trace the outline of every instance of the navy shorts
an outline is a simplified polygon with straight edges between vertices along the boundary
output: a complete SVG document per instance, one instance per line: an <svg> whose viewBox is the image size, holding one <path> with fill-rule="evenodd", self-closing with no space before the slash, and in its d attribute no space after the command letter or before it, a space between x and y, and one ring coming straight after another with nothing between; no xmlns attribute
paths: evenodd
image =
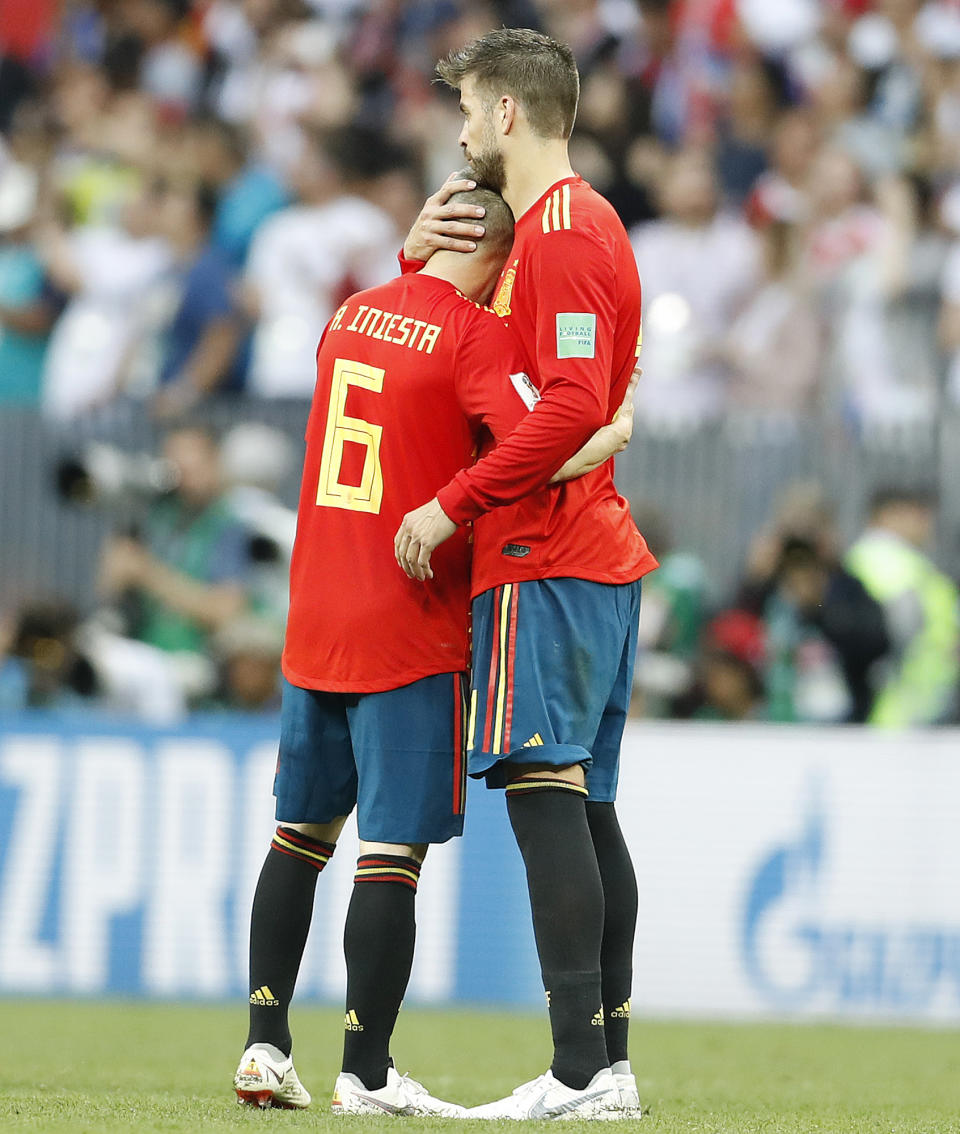
<svg viewBox="0 0 960 1134"><path fill-rule="evenodd" d="M394 690L364 694L315 691L283 682L280 749L274 788L277 821L289 823L327 823L357 808L358 834L362 840L407 844L440 843L462 834L465 797L465 678L459 673L430 676Z"/></svg>
<svg viewBox="0 0 960 1134"><path fill-rule="evenodd" d="M468 742L470 776L485 777L490 788L506 785L504 762L566 766L577 763L585 765L590 800L611 803L616 797L620 746L631 693L638 630L641 582L613 585L571 578L557 578L502 585L478 595L473 601L473 667Z"/></svg>

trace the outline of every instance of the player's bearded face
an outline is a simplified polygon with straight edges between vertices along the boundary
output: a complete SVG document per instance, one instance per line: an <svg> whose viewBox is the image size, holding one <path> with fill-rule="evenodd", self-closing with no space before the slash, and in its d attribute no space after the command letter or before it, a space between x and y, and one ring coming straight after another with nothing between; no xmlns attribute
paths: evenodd
<svg viewBox="0 0 960 1134"><path fill-rule="evenodd" d="M498 192L502 192L505 182L504 158L493 127L492 114L483 114L482 127L477 145L471 145L469 140L464 143L464 150L468 163L473 169L480 183Z"/></svg>

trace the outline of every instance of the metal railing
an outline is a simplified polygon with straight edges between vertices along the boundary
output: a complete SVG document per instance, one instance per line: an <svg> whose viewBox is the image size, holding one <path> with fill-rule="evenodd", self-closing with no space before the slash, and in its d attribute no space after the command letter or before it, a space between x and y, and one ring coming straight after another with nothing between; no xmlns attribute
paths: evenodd
<svg viewBox="0 0 960 1134"><path fill-rule="evenodd" d="M618 458L617 485L635 506L654 506L664 517L674 545L699 554L708 568L719 600L735 585L751 536L764 524L784 487L796 480L817 481L836 508L840 538L850 541L862 524L871 491L882 485L936 486L940 497L939 562L956 576L960 570L960 413L945 414L934 428L916 429L868 438L854 438L841 425L812 417L790 422L731 416L725 422L682 435L666 435L638 426L629 449ZM85 607L93 601L96 562L101 543L117 521L109 512L63 503L54 490L57 461L94 440L110 442L129 450L155 451L160 432L141 404L124 404L65 427L51 423L32 410L0 409L0 605L5 611L37 595L62 595ZM263 422L282 428L301 449L308 408L303 401L222 400L210 405L203 418L222 431L241 421ZM285 502L295 506L299 474L296 469L281 490Z"/></svg>

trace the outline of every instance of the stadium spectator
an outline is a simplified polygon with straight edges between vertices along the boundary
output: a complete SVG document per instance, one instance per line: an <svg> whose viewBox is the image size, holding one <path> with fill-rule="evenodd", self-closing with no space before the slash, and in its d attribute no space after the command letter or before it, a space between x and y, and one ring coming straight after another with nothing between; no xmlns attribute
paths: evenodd
<svg viewBox="0 0 960 1134"><path fill-rule="evenodd" d="M840 545L834 506L825 497L822 487L816 482L797 481L788 485L779 495L771 519L756 531L749 546L743 575L737 589L735 606L760 617L777 586L777 573L787 544L798 539L816 547L819 556L825 563L837 563L840 556Z"/></svg>
<svg viewBox="0 0 960 1134"><path fill-rule="evenodd" d="M10 712L33 708L65 713L91 709L166 726L181 719L186 714L186 703L167 658L152 646L122 638L109 630L95 618L81 619L78 611L65 599L31 601L6 620L0 621L0 708Z"/></svg>
<svg viewBox="0 0 960 1134"><path fill-rule="evenodd" d="M234 283L227 258L212 244L210 232L217 201L211 188L201 183L182 185L170 182L161 191L159 205L160 227L174 253L179 291L173 316L167 327L158 378L160 386L153 403L154 410L162 419L180 416L213 393L236 392L243 385L248 353L248 333L234 294Z"/></svg>
<svg viewBox="0 0 960 1134"><path fill-rule="evenodd" d="M280 663L283 647L283 625L262 617L244 616L224 624L214 636L212 645L219 672L218 687L211 706L220 709L255 713L280 711Z"/></svg>
<svg viewBox="0 0 960 1134"><path fill-rule="evenodd" d="M795 225L806 220L809 208L809 170L818 148L818 124L814 115L806 108L790 107L781 114L769 136L769 167L755 181L745 205L746 215L755 225L762 226L772 220Z"/></svg>
<svg viewBox="0 0 960 1134"><path fill-rule="evenodd" d="M151 98L162 115L169 120L180 120L198 103L202 80L202 64L198 53L191 44L185 23L193 7L191 0L128 0L108 16L106 55L118 77L135 79L140 89Z"/></svg>
<svg viewBox="0 0 960 1134"><path fill-rule="evenodd" d="M761 231L762 271L755 288L731 323L719 351L730 367L728 392L729 409L762 415L767 418L794 419L813 405L816 395L822 344L822 328L820 318L809 293L798 276L795 252L795 232L786 222L777 220L768 222Z"/></svg>
<svg viewBox="0 0 960 1134"><path fill-rule="evenodd" d="M229 64L218 90L211 92L218 115L231 122L248 124L254 139L254 148L268 164L286 176L301 158L309 131L334 129L354 121L358 111L357 81L338 54L338 36L331 22L306 19L308 9L298 0L267 0L243 5L244 28L238 30L237 41L228 52Z"/></svg>
<svg viewBox="0 0 960 1134"><path fill-rule="evenodd" d="M44 367L42 398L45 413L63 422L113 400L124 386L127 360L137 341L145 300L171 268L171 246L157 224L158 201L153 193L141 192L127 200L116 223L90 225L68 229L52 222L44 226L38 246L53 284L69 298L51 334Z"/></svg>
<svg viewBox="0 0 960 1134"><path fill-rule="evenodd" d="M887 324L887 304L903 290L908 272L907 257L915 217L909 190L901 181L885 181L877 186L875 201L868 201L863 174L849 155L841 149L828 148L821 151L811 172L811 214L803 251L805 269L818 292L828 332L828 351L824 363L824 387L829 409L851 415L854 421L866 428L927 420L932 410L931 391L909 385L898 371Z"/></svg>
<svg viewBox="0 0 960 1134"><path fill-rule="evenodd" d="M200 180L216 189L217 199L211 230L212 244L225 256L235 270L241 269L246 259L250 243L256 231L268 216L288 204L288 192L276 173L263 163L250 160L248 140L240 128L209 115L189 125L186 144L193 166Z"/></svg>
<svg viewBox="0 0 960 1134"><path fill-rule="evenodd" d="M763 621L745 611L730 609L719 614L708 624L704 637L704 649L696 670L697 680L689 690L674 703L673 714L681 719L712 721L737 721L766 719L763 674L766 644Z"/></svg>
<svg viewBox="0 0 960 1134"><path fill-rule="evenodd" d="M741 218L722 212L713 168L708 153L692 149L669 158L658 189L663 219L637 227L630 235L642 276L644 291L644 377L638 392L637 409L642 420L679 429L695 427L720 416L725 405L729 368L718 349L729 325L758 279L759 261L756 235Z"/></svg>
<svg viewBox="0 0 960 1134"><path fill-rule="evenodd" d="M869 526L848 551L844 564L883 608L893 650L869 718L871 723L892 728L945 723L955 713L960 655L960 600L956 584L937 568L929 553L936 517L936 499L931 493L895 488L876 492L871 505Z"/></svg>
<svg viewBox="0 0 960 1134"><path fill-rule="evenodd" d="M76 633L80 619L75 609L66 601L53 600L30 603L17 612L2 630L0 645L0 706L9 711L31 708L64 710L96 706L98 692L95 671L76 643Z"/></svg>
<svg viewBox="0 0 960 1134"><path fill-rule="evenodd" d="M37 193L37 174L28 166L0 157L0 404L38 405L49 332L62 305L61 299L49 281L43 265L30 238L30 227L35 214Z"/></svg>
<svg viewBox="0 0 960 1134"><path fill-rule="evenodd" d="M248 607L249 537L247 529L239 523L224 500L218 445L211 434L198 426L181 426L167 434L161 452L177 472L177 490L168 496L158 498L149 507L142 525L142 539L116 534L104 545L100 567L100 592L105 599L123 604L128 614L131 637L182 657L187 690L193 693L193 675L199 672L201 691L210 678L202 659L206 658L212 633L242 613Z"/></svg>
<svg viewBox="0 0 960 1134"><path fill-rule="evenodd" d="M635 702L630 709L647 717L666 717L672 715L673 705L688 694L696 679L695 665L700 653L702 633L710 600L710 590L706 567L694 553L673 547L666 518L658 509L634 506L632 510L635 522L658 557L660 567L645 580L634 683Z"/></svg>
<svg viewBox="0 0 960 1134"><path fill-rule="evenodd" d="M777 570L777 586L764 607L766 646L765 684L769 701L769 719L777 721L813 723L866 722L874 700L873 673L890 646L882 611L857 577L826 559L814 542L794 537L785 539Z"/></svg>
<svg viewBox="0 0 960 1134"><path fill-rule="evenodd" d="M777 95L770 73L759 61L736 61L729 77L729 87L719 125L716 153L717 174L723 196L732 204L741 205L756 182L766 171L770 144L770 133L776 117Z"/></svg>
<svg viewBox="0 0 960 1134"><path fill-rule="evenodd" d="M158 137L155 107L136 91L114 89L107 69L72 60L54 72L50 97L51 109L61 135L49 170L65 225L108 226L116 223L123 209L143 183L142 168L148 165Z"/></svg>
<svg viewBox="0 0 960 1134"><path fill-rule="evenodd" d="M271 620L282 627L286 620L289 597L289 569L297 522L296 512L282 503L281 494L294 469L294 447L289 437L277 429L258 423L239 423L223 436L220 448L222 477L225 488L225 500L231 512L250 533L250 567L247 584L252 605L262 619Z"/></svg>
<svg viewBox="0 0 960 1134"><path fill-rule="evenodd" d="M362 196L363 186L351 178L347 167L350 134L331 136L310 135L291 180L298 203L271 216L253 238L245 275L248 308L256 320L248 385L249 392L261 397L309 397L316 381L315 353L322 331L341 300L353 290L382 284L396 273L396 251L402 241L388 215Z"/></svg>

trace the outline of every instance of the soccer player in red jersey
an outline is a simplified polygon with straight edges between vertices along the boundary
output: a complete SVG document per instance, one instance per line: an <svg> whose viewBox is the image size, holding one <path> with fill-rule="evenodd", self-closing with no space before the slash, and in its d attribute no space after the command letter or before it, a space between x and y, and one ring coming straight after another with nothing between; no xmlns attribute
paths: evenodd
<svg viewBox="0 0 960 1134"><path fill-rule="evenodd" d="M249 1036L233 1085L241 1102L302 1108L311 1102L293 1067L287 1013L308 932L317 877L332 854L346 816L357 806L360 855L345 930L348 985L343 1069L333 1095L339 1113L462 1113L393 1069L388 1046L410 972L414 945L414 898L426 847L462 832L466 769L463 682L468 663L470 549L463 531L437 551L437 583L428 588L398 572L389 547L403 513L470 460L477 444L506 438L537 397L514 337L493 312L473 301L488 298L512 240L512 215L497 194L479 190L471 199L486 208L485 239L474 254L438 253L423 272L353 296L335 313L320 343L291 572L291 598L283 663L284 682L280 749L275 786L278 826L257 886L251 921ZM558 476L574 475L606 459L629 434L605 429Z"/></svg>
<svg viewBox="0 0 960 1134"><path fill-rule="evenodd" d="M501 191L517 218L514 241L492 306L517 335L538 376L542 400L503 444L447 482L434 499L405 518L395 540L397 559L412 578L428 577L433 550L470 520L474 523L473 683L469 732L470 772L506 789L508 812L525 862L536 936L554 1041L552 1069L508 1098L474 1110L475 1117L518 1118L640 1112L627 1046L637 894L635 876L614 809L620 743L631 687L642 576L657 566L612 481L612 461L576 482L546 489L513 505L512 481L556 467L614 412L628 383L640 342L640 281L626 232L611 206L573 172L566 152L578 101L578 73L570 48L530 30L505 29L488 34L439 63L438 74L460 93L465 123L459 140L480 180ZM423 215L404 246L411 261L430 253Z"/></svg>

